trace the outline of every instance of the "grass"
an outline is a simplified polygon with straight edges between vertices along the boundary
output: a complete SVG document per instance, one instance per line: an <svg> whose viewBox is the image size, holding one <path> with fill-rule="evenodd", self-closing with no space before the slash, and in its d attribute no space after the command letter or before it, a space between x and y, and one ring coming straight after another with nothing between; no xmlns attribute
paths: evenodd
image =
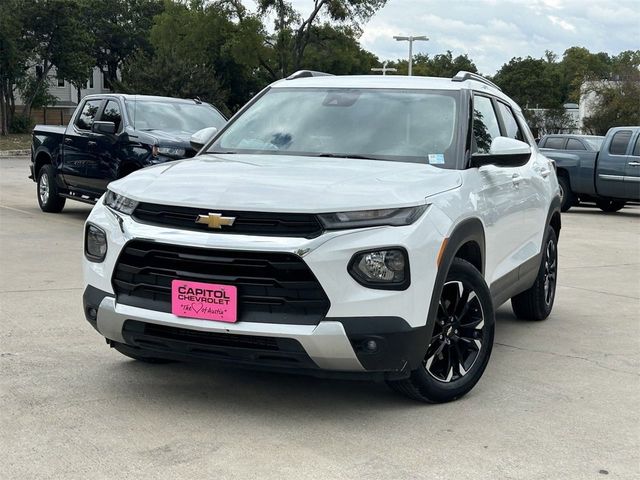
<svg viewBox="0 0 640 480"><path fill-rule="evenodd" d="M0 151L9 150L21 150L30 148L31 140L31 134L10 134L6 136L0 136Z"/></svg>

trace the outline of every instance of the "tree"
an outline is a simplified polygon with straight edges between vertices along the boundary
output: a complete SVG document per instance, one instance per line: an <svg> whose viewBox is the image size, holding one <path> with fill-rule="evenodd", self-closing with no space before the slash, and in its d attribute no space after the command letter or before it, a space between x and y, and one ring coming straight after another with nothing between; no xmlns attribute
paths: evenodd
<svg viewBox="0 0 640 480"><path fill-rule="evenodd" d="M18 0L5 0L0 5L0 135L8 134L13 115L15 111L15 98L14 93L16 85L26 72L29 53L21 39L22 23L22 16L18 14L20 12Z"/></svg>
<svg viewBox="0 0 640 480"><path fill-rule="evenodd" d="M586 131L592 134L604 135L611 127L633 125L640 125L640 74L635 77L629 77L623 80L600 82L592 85L589 89L595 93L595 100L592 104L592 114L584 119L583 126Z"/></svg>
<svg viewBox="0 0 640 480"><path fill-rule="evenodd" d="M448 50L445 54L436 54L432 59L429 55L420 53L413 56L412 74L416 76L429 76L450 78L454 76L460 71L468 71L473 73L477 73L477 68L471 59L466 55L460 55L454 58L451 51ZM398 69L397 74L406 75L408 72L408 60L399 60L391 65Z"/></svg>
<svg viewBox="0 0 640 480"><path fill-rule="evenodd" d="M562 77L557 63L549 62L554 59L548 55L546 59L535 59L531 57L521 58L514 58L508 63L502 66L493 78L494 82L508 95L523 107L527 106L538 108L553 108L561 106L564 102L565 98L562 91L561 81Z"/></svg>
<svg viewBox="0 0 640 480"><path fill-rule="evenodd" d="M320 17L323 16L331 21L350 25L355 32L360 29L360 24L367 21L374 13L385 5L388 0L314 0L313 9L306 18L294 9L291 3L285 0L257 0L260 14L275 13L274 34L269 42L276 54L277 64L275 69L281 78L293 71L298 70L302 64L305 51L312 39L313 28Z"/></svg>

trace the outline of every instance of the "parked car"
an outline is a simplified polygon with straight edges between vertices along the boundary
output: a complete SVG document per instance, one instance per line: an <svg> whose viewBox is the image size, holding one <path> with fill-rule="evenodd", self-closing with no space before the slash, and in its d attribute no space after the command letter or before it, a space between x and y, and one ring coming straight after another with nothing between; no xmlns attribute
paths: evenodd
<svg viewBox="0 0 640 480"><path fill-rule="evenodd" d="M561 189L562 211L567 211L573 206L585 201L593 201L604 212L614 212L620 210L629 201L640 201L640 127L616 127L609 130L605 137L578 135L549 135L542 138L539 145L544 155L556 162L558 178Z"/></svg>
<svg viewBox="0 0 640 480"><path fill-rule="evenodd" d="M386 380L393 389L421 401L442 402L460 398L476 384L488 363L494 341L494 310L510 298L516 317L543 321L553 308L557 278L557 244L561 226L559 189L551 162L539 153L519 107L493 84L480 76L461 71L454 79L392 76L329 76L303 70L264 89L191 160L145 168L111 184L103 200L94 207L85 225L83 307L87 320L119 353L143 361L202 359L288 371L295 369L319 375L365 375Z"/></svg>
<svg viewBox="0 0 640 480"><path fill-rule="evenodd" d="M37 182L37 197L41 209L46 212L59 212L63 209L66 198L93 203L104 193L109 183L143 167L181 158L194 156L198 148L190 143L191 136L201 131L212 133L211 128L220 129L226 122L225 117L214 107L201 101L149 96L116 94L86 95L75 111L67 127L38 125L34 128L31 150L30 178Z"/></svg>

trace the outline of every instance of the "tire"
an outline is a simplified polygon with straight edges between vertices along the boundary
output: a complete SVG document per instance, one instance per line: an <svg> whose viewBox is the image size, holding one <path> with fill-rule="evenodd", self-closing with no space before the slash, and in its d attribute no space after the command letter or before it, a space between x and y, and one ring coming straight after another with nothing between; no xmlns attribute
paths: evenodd
<svg viewBox="0 0 640 480"><path fill-rule="evenodd" d="M430 345L425 345L425 356L419 367L411 372L409 378L398 380L388 380L387 384L395 391L416 400L429 403L441 403L458 399L470 391L482 376L490 357L493 345L495 328L494 311L490 292L481 274L472 264L456 257L450 268L443 286Z"/></svg>
<svg viewBox="0 0 640 480"><path fill-rule="evenodd" d="M558 261L557 236L553 228L548 226L546 232L540 267L535 282L532 287L512 298L511 301L513 312L518 319L538 321L545 320L551 312L554 304L557 283Z"/></svg>
<svg viewBox="0 0 640 480"><path fill-rule="evenodd" d="M37 184L37 196L39 205L42 211L50 213L57 213L61 212L65 204L66 198L59 196L59 191L55 179L54 170L51 164L46 164L38 171Z"/></svg>
<svg viewBox="0 0 640 480"><path fill-rule="evenodd" d="M110 346L123 355L130 358L144 363L161 364L175 363L174 360L165 359L146 354L144 351L138 348L116 342L111 342Z"/></svg>
<svg viewBox="0 0 640 480"><path fill-rule="evenodd" d="M607 213L612 213L616 212L620 210L625 206L626 202L624 201L619 201L608 199L597 199L596 202L597 207L603 211Z"/></svg>
<svg viewBox="0 0 640 480"><path fill-rule="evenodd" d="M561 212L567 212L570 208L576 204L576 197L574 193L571 189L569 179L563 175L558 175L558 181L560 190L561 202Z"/></svg>

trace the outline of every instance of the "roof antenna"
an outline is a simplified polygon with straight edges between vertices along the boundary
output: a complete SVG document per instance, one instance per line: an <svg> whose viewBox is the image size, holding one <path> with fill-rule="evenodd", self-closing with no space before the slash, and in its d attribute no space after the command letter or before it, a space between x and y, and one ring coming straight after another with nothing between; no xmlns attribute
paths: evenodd
<svg viewBox="0 0 640 480"><path fill-rule="evenodd" d="M202 100L197 96L193 99L196 104L202 104Z"/></svg>

